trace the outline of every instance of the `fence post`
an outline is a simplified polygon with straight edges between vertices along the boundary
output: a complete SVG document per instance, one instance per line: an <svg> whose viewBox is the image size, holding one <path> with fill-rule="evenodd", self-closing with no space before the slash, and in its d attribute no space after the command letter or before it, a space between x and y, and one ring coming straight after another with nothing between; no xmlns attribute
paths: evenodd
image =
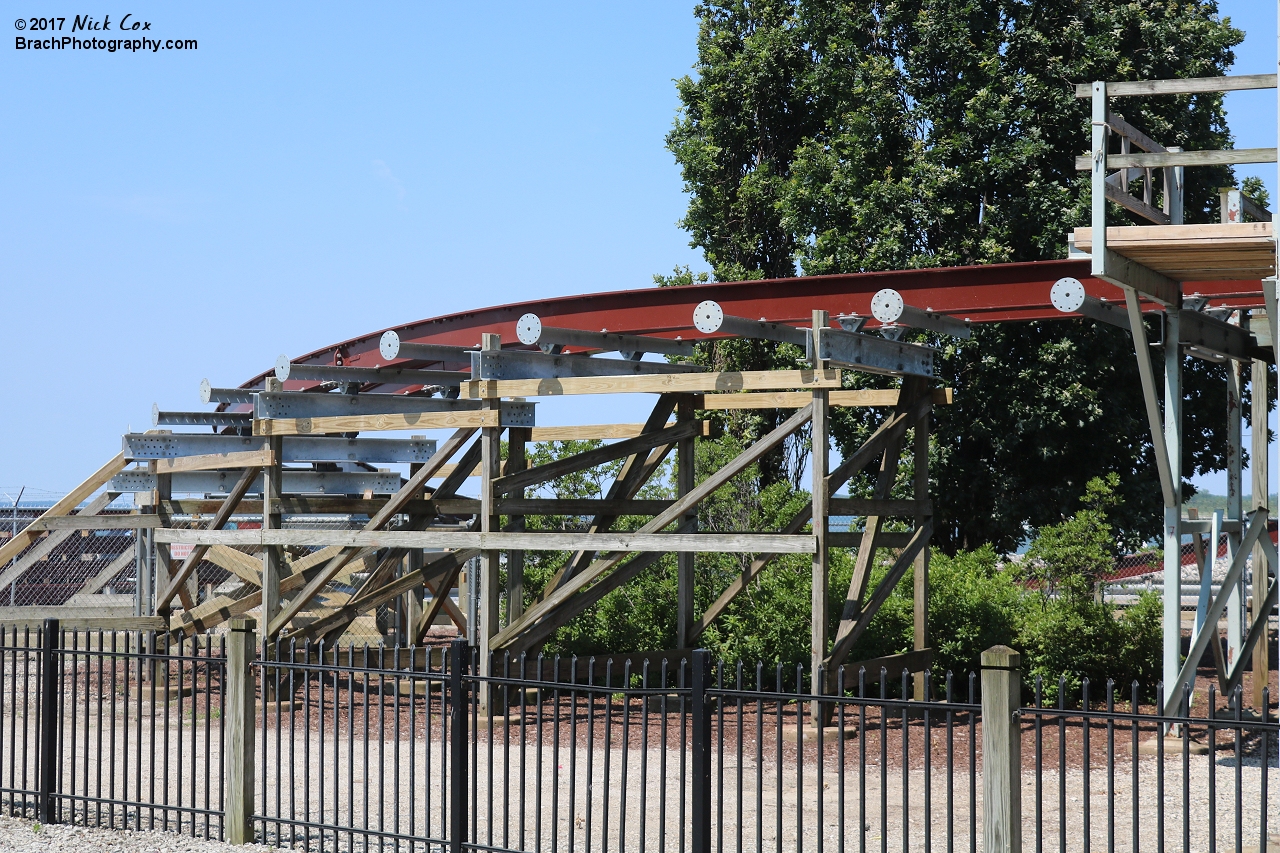
<svg viewBox="0 0 1280 853"><path fill-rule="evenodd" d="M711 677L710 652L704 648L692 651L691 696L691 741L692 749L691 772L691 853L711 853L711 771L712 755L711 732L711 709L706 696Z"/></svg>
<svg viewBox="0 0 1280 853"><path fill-rule="evenodd" d="M58 730L58 696L61 683L61 657L58 653L60 630L59 619L49 618L44 620L41 639L42 675L40 698L40 760L38 794L38 818L41 823L50 824L58 823L60 816L54 800L57 770Z"/></svg>
<svg viewBox="0 0 1280 853"><path fill-rule="evenodd" d="M226 752L224 756L225 800L225 836L228 843L235 845L251 843L254 839L252 816L254 807L255 751L256 721L252 664L255 653L257 624L253 618L236 618L231 620L227 643L226 674Z"/></svg>
<svg viewBox="0 0 1280 853"><path fill-rule="evenodd" d="M450 787L449 846L451 853L462 853L467 824L468 746L467 728L469 704L463 678L470 656L470 649L465 639L460 638L451 642L449 663L450 687Z"/></svg>
<svg viewBox="0 0 1280 853"><path fill-rule="evenodd" d="M1019 716L1021 693L1020 654L1006 646L994 646L981 654L982 674L982 716L984 853L1021 853L1021 726Z"/></svg>

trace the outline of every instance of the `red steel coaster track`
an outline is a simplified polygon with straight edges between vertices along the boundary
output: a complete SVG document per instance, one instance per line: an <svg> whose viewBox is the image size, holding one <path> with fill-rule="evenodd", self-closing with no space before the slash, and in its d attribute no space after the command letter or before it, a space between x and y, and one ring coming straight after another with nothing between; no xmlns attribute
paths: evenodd
<svg viewBox="0 0 1280 853"><path fill-rule="evenodd" d="M716 300L727 314L807 326L815 308L832 313L870 315L870 297L883 288L897 289L907 304L976 323L1065 319L1050 303L1050 287L1063 276L1080 279L1089 295L1123 305L1122 290L1089 274L1089 260L1064 260L992 265L804 277L604 292L501 305L417 321L393 328L403 342L477 346L482 332L498 333L507 344L516 343L515 322L523 313L535 312L547 326L686 339L707 337L692 328L692 308L704 300ZM371 367L388 365L378 350L383 329L316 350L292 361L297 364ZM1262 284L1259 280L1186 282L1183 293L1209 298L1209 307L1263 308ZM286 390L301 390L316 383L292 380L285 383ZM268 373L262 373L241 387L260 387ZM413 362L401 359L389 363L408 365ZM1144 310L1159 310L1153 302Z"/></svg>

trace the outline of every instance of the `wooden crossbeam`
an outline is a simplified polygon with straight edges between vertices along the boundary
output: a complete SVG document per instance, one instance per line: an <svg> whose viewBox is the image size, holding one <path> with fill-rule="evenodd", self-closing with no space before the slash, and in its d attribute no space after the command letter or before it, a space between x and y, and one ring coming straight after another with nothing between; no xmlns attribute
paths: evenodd
<svg viewBox="0 0 1280 853"><path fill-rule="evenodd" d="M42 518L34 521L25 529L34 531L55 530L119 530L152 529L160 526L161 520L159 516L150 514L146 515L130 513L126 515L88 515L82 514L52 518Z"/></svg>
<svg viewBox="0 0 1280 853"><path fill-rule="evenodd" d="M418 532L402 530L372 530L258 529L226 531L185 530L162 528L156 531L156 542L166 544L212 545L267 547L307 545L338 545L344 549L423 548L480 548L486 550L527 550L544 551L589 549L607 551L763 552L775 549L782 553L813 553L812 538L771 533L708 533L681 535L659 532L644 532L649 528L659 530L674 519L666 518L683 503L675 500L637 532L603 532L592 534L576 532L535 532L432 530ZM664 517L666 522L655 526Z"/></svg>
<svg viewBox="0 0 1280 853"><path fill-rule="evenodd" d="M15 581L39 561L45 557L72 534L74 530L64 529L51 532L15 563L7 568L0 576L0 587L7 586ZM116 494L105 491L88 504L82 512L78 513L77 517L85 517L94 516L107 506ZM19 532L10 542L22 541L27 530ZM37 538L31 534L25 540L28 544ZM10 558L23 549L19 548L10 552ZM47 511L40 519L49 518Z"/></svg>
<svg viewBox="0 0 1280 853"><path fill-rule="evenodd" d="M672 426L624 440L501 477L493 482L495 493L504 494L597 466L625 456L630 456L650 450L658 446L673 444L683 438L695 435L700 431L699 425L690 422L683 422Z"/></svg>
<svg viewBox="0 0 1280 853"><path fill-rule="evenodd" d="M527 651L541 643L552 633L596 603L606 595L627 583L658 562L665 554L661 552L649 552L636 555L598 582L569 599L563 604L550 612L513 641L506 649L513 654ZM694 522L686 521L677 531L682 532L691 530L696 526Z"/></svg>
<svg viewBox="0 0 1280 853"><path fill-rule="evenodd" d="M198 545L192 549L176 573L170 578L156 599L156 611L164 611L176 593L182 597L183 606L189 608L192 603L183 594L188 580L204 556L206 549ZM251 467L245 469L223 503L210 521L207 529L211 531L220 530L227 522L250 487L261 473L261 468Z"/></svg>
<svg viewBox="0 0 1280 853"><path fill-rule="evenodd" d="M36 521L43 521L57 517L69 515L76 507L126 467L127 461L122 451L39 516ZM7 563L28 547L35 539L35 530L30 526L20 531L0 548L0 564ZM2 584L10 583L15 578L7 578L7 571Z"/></svg>
<svg viewBox="0 0 1280 853"><path fill-rule="evenodd" d="M639 529L636 535L654 534L682 516L711 494L781 443L811 418L812 406L806 406L678 500L664 512ZM500 648L513 640L526 628L616 566L633 550L677 550L653 543L657 547L637 548L633 539L631 548L618 551L595 563L528 610L524 615L494 637L492 648ZM804 540L805 550L796 552L812 552L813 537L775 537L779 540ZM752 535L752 539L759 542L758 552L785 550L770 547L761 541L768 535ZM665 534L669 538L705 539L713 534L682 536ZM728 545L718 550L741 551L747 548ZM604 546L595 550L607 550Z"/></svg>
<svg viewBox="0 0 1280 853"><path fill-rule="evenodd" d="M126 567L136 559L136 548L128 548L99 573L85 583L76 593L80 595L96 594L113 578Z"/></svg>
<svg viewBox="0 0 1280 853"><path fill-rule="evenodd" d="M641 452L628 456L605 496L606 500L632 499L653 474L674 445L668 444L653 449L647 453ZM578 550L557 570L540 595L539 600L554 592L565 580L574 576L595 558L597 552L590 550ZM678 402L677 395L660 395L642 429L642 433L653 433L665 427ZM618 514L603 510L597 513L588 527L586 532L594 534L610 528L616 521Z"/></svg>
<svg viewBox="0 0 1280 853"><path fill-rule="evenodd" d="M436 620L441 610L445 610L463 635L468 632L465 617L451 600L449 594L450 590L456 587L463 563L459 564L451 573L437 582L424 581L424 585L432 597L431 602L423 611L413 629L413 641L417 643L421 642Z"/></svg>
<svg viewBox="0 0 1280 853"><path fill-rule="evenodd" d="M153 472L158 474L209 470L243 468L258 468L275 464L275 458L270 448L252 451L244 451L163 458L150 460L149 466Z"/></svg>
<svg viewBox="0 0 1280 853"><path fill-rule="evenodd" d="M865 631L869 624L905 573L912 565L916 556L927 544L933 533L933 523L931 519L916 530L909 545L901 551L888 573L881 579L866 606L858 611L856 619L842 621L831 651L826 659L826 665L829 672L839 665L848 654L855 642Z"/></svg>
<svg viewBox="0 0 1280 853"><path fill-rule="evenodd" d="M368 612L427 581L441 579L479 553L478 548L434 555L420 570L389 581L375 588L364 590L331 613L326 614L298 630L293 636L299 639L307 638L324 637L327 642L333 642L360 613Z"/></svg>
<svg viewBox="0 0 1280 853"><path fill-rule="evenodd" d="M753 371L694 374L670 374L623 377L580 377L538 380L473 380L462 385L464 396L470 399L628 393L732 392L748 390L783 390L805 388L840 388L839 370L828 369L823 371L807 370Z"/></svg>
<svg viewBox="0 0 1280 853"><path fill-rule="evenodd" d="M425 412L282 419L255 419L253 425L254 435L319 435L335 433L422 429L473 429L499 426L499 413L497 409L436 412Z"/></svg>
<svg viewBox="0 0 1280 853"><path fill-rule="evenodd" d="M363 528L366 533L377 531L383 528L414 498L419 495L424 485L439 468L452 457L475 432L473 427L458 429L444 444L383 506ZM301 593L284 605L268 627L268 636L276 636L309 601L333 578L350 559L354 558L358 546L345 548L343 552L333 557Z"/></svg>
<svg viewBox="0 0 1280 853"><path fill-rule="evenodd" d="M799 408L812 401L812 393L805 391L780 391L772 392L695 395L694 407L705 410L745 410L783 408ZM890 407L898 405L899 391L895 389L874 390L834 390L829 392L828 406L837 407ZM931 399L935 405L952 405L954 398L953 388L933 389Z"/></svg>

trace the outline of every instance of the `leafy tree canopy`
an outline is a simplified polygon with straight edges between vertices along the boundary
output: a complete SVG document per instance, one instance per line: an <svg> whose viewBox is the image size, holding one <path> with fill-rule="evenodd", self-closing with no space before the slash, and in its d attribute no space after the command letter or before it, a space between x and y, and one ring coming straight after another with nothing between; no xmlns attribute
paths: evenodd
<svg viewBox="0 0 1280 853"><path fill-rule="evenodd" d="M1214 76L1224 74L1243 35L1207 0L874 0L727 0L700 3L697 74L676 81L682 111L666 140L679 165L691 200L682 222L720 281L1064 258L1068 229L1087 222L1090 189L1072 159L1088 147L1089 102L1074 98L1074 83L1085 81ZM947 551L989 543L1009 551L1033 528L1068 517L1090 478L1117 473L1120 504L1111 515L1119 535L1132 540L1156 533L1160 500L1131 342L1125 333L1082 320L978 327L969 341L941 341L940 377L957 390L957 405L937 411L932 471L939 532L934 540ZM1195 149L1232 147L1220 95L1127 98L1112 107L1161 143ZM1220 469L1225 459L1225 375L1221 367L1193 361L1187 364L1184 475ZM760 368L793 361L797 354L762 342L736 342L705 349L700 359L717 367ZM1216 221L1217 188L1233 183L1229 168L1187 169L1187 221ZM874 412L841 412L834 422L836 440L846 450L876 425ZM735 434L750 438L778 421L767 411L734 426ZM784 478L789 468L782 454L761 464L762 485ZM679 271L661 284L682 284L693 278ZM855 376L852 383L872 387L884 379ZM1115 208L1113 223L1128 215Z"/></svg>

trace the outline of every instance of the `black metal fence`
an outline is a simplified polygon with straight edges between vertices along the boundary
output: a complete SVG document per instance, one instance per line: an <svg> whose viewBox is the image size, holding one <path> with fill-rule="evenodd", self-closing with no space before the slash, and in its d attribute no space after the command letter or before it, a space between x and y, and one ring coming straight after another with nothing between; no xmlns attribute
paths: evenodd
<svg viewBox="0 0 1280 853"><path fill-rule="evenodd" d="M0 806L10 814L120 828L163 828L215 839L224 836L230 789L246 780L227 779L229 749L252 749L252 834L263 843L303 850L724 851L978 851L993 810L985 795L984 754L999 731L1011 733L1017 763L1022 848L1040 851L1145 850L1266 850L1280 814L1277 722L1241 710L1239 690L1225 704L1212 688L1187 697L1191 715L1164 717L1135 690L1030 683L1013 721L985 718L977 675L924 685L928 701L915 701L908 677L848 670L835 672L830 692L815 704L805 671L715 663L703 652L672 660L636 656L601 659L522 658L494 660L484 676L474 649L280 646L256 657L241 674L229 669L222 641L189 643L156 653L151 636L76 632L32 632L6 632L0 645ZM226 717L228 682L242 677L256 700L245 739Z"/></svg>

